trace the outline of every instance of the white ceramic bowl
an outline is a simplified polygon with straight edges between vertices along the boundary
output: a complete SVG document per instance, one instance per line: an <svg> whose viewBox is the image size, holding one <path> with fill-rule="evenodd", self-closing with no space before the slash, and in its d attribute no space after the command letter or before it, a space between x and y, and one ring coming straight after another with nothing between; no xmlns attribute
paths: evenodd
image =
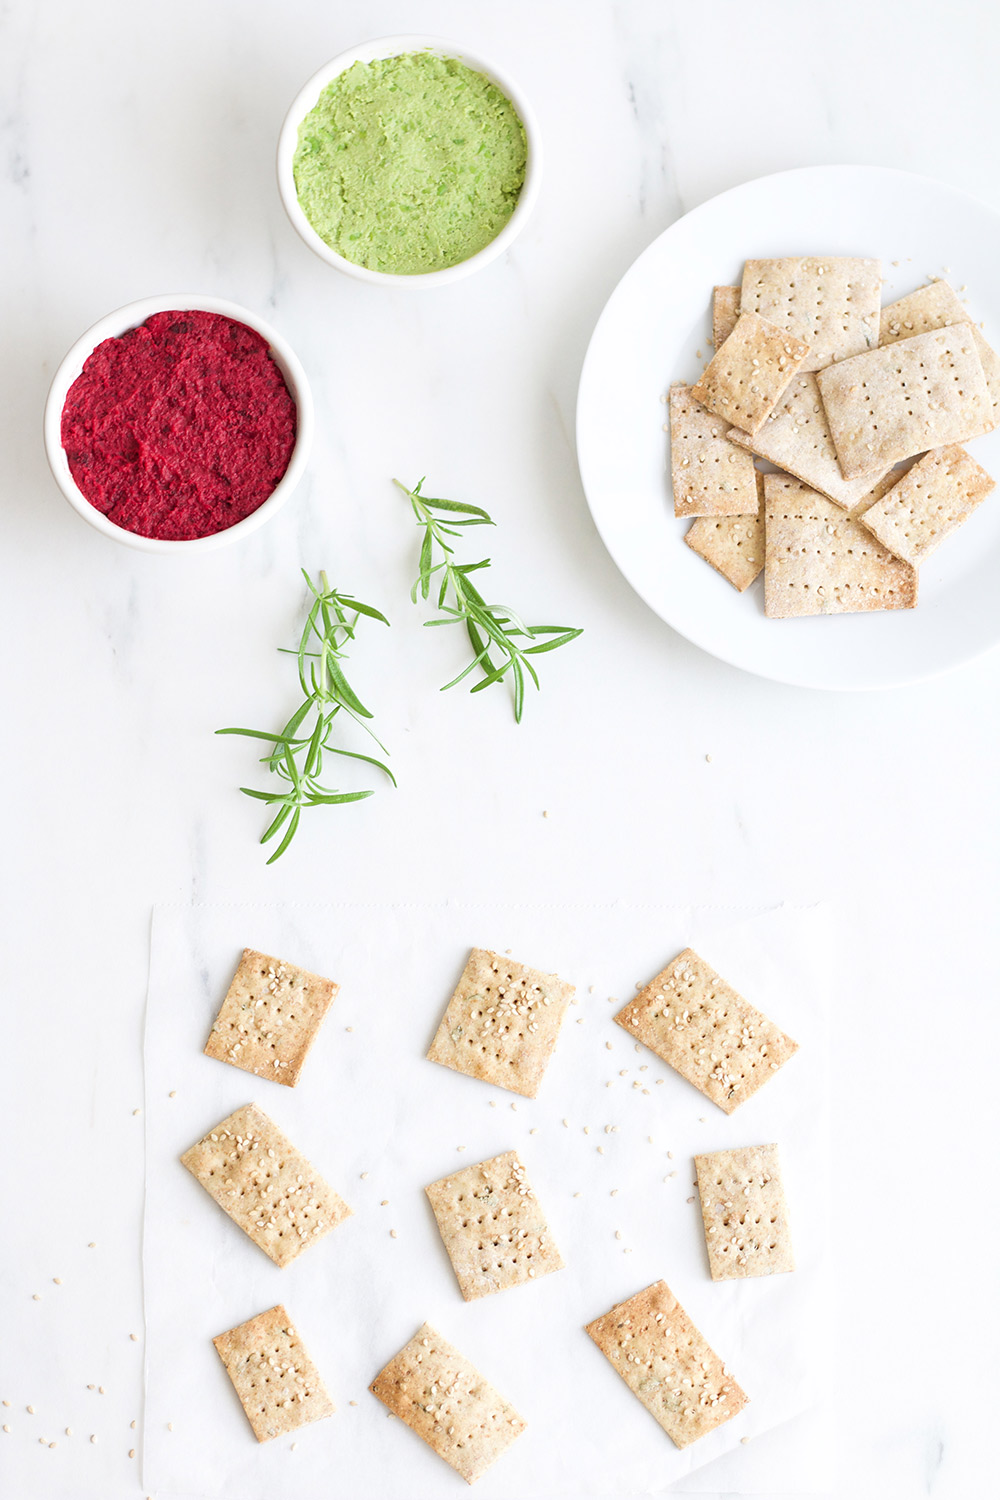
<svg viewBox="0 0 1000 1500"><path fill-rule="evenodd" d="M442 39L424 35L396 35L369 41L339 55L313 75L296 97L287 114L279 138L277 158L278 185L284 208L301 239L326 263L359 280L375 284L425 288L452 283L480 269L508 249L529 218L540 190L542 163L539 130L532 109L516 84L490 63L462 47ZM329 247L317 233L303 212L295 189L293 165L300 124L316 104L323 89L349 66L426 50L440 57L457 59L471 69L488 77L509 99L524 126L527 148L525 179L514 212L494 240L466 260L446 269L405 275L376 271L353 263Z"/></svg>
<svg viewBox="0 0 1000 1500"><path fill-rule="evenodd" d="M302 367L290 346L273 328L249 310L223 299L189 294L175 294L137 300L103 317L74 344L57 369L48 394L44 416L44 439L47 458L56 482L73 508L97 530L117 541L146 552L185 554L214 550L243 538L269 520L288 498L302 474L311 448L314 418L311 393ZM93 350L107 338L117 337L145 322L153 313L196 310L217 314L250 326L266 340L297 408L296 440L286 471L269 497L251 514L230 527L209 536L185 540L165 540L141 535L114 524L86 498L74 481L61 440L61 418L67 395Z"/></svg>

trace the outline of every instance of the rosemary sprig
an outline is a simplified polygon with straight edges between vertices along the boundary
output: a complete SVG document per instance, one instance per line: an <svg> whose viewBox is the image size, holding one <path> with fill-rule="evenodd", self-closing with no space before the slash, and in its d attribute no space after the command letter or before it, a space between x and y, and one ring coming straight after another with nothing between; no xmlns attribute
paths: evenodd
<svg viewBox="0 0 1000 1500"><path fill-rule="evenodd" d="M397 480L393 481L409 498L415 518L424 531L420 552L418 577L411 591L411 600L416 604L418 589L423 600L429 597L432 578L438 574L437 606L443 615L423 623L428 626L464 624L473 650L473 660L442 691L457 685L478 667L483 675L470 690L476 693L501 680L509 673L512 677L515 721L521 722L527 677L539 688L538 674L529 658L559 648L582 634L582 630L559 626L529 626L507 605L487 604L469 575L490 567L490 558L471 563L453 562L455 550L448 539L460 536L460 528L495 524L485 510L472 505L422 495L423 479L411 490ZM523 647L518 640L534 642Z"/></svg>
<svg viewBox="0 0 1000 1500"><path fill-rule="evenodd" d="M278 809L261 838L263 845L284 829L279 845L266 863L271 864L285 852L297 832L302 811L306 808L359 801L373 795L373 789L345 793L324 787L320 782L325 752L375 765L396 786L392 772L381 760L331 743L335 718L343 712L365 729L384 754L389 754L365 721L373 717L346 680L342 666L346 645L354 639L359 618L363 616L390 624L377 609L330 587L325 572L320 571L318 588L304 569L303 575L313 601L296 651L280 650L297 655L299 680L304 700L278 733L232 727L215 731L265 741L273 747L260 761L287 785L270 791L240 787L244 794Z"/></svg>

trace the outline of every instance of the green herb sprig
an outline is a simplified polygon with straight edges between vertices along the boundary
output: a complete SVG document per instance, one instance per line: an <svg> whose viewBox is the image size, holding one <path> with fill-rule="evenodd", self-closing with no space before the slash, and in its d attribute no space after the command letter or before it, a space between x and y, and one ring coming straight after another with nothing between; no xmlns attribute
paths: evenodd
<svg viewBox="0 0 1000 1500"><path fill-rule="evenodd" d="M515 721L521 723L526 680L530 678L537 690L540 686L536 670L530 658L559 648L581 635L583 630L559 626L528 626L509 606L487 603L469 576L492 565L489 558L468 564L453 561L455 550L448 538L458 538L461 528L495 524L485 510L472 505L422 495L423 478L412 490L397 480L393 481L409 498L415 518L424 533L420 551L418 576L410 593L415 604L418 594L428 600L432 579L438 574L437 605L443 616L423 622L428 626L464 624L474 653L472 661L453 679L442 687L442 692L458 684L478 667L483 675L470 690L476 693L511 675Z"/></svg>
<svg viewBox="0 0 1000 1500"><path fill-rule="evenodd" d="M283 837L266 864L271 864L286 851L297 831L303 809L358 801L373 795L373 789L342 793L320 784L325 752L373 764L396 786L391 770L379 759L333 744L331 738L337 716L343 712L364 728L384 754L389 754L366 722L373 717L346 680L342 666L346 647L355 637L356 626L362 616L390 624L376 608L329 587L326 572L320 572L318 588L304 569L303 575L313 601L296 651L280 650L297 655L299 679L304 700L278 733L242 728L224 728L215 732L266 741L273 747L261 760L286 786L270 791L240 787L244 794L278 809L260 841L264 845L284 829Z"/></svg>

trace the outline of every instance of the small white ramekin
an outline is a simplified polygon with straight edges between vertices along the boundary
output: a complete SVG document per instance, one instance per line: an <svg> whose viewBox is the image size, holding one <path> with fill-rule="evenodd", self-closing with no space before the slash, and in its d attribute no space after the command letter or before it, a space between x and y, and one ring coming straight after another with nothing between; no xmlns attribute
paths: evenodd
<svg viewBox="0 0 1000 1500"><path fill-rule="evenodd" d="M56 370L46 401L44 417L44 441L48 463L58 486L70 504L95 529L117 541L146 552L185 554L214 550L245 537L272 518L289 497L305 468L312 442L314 419L311 393L301 363L285 340L257 315L236 304L216 297L185 294L173 294L141 299L116 310L98 321L74 344ZM93 350L106 339L116 337L142 324L155 313L196 310L220 315L254 328L266 341L296 406L296 440L287 469L269 497L253 513L226 529L201 538L168 540L143 536L114 524L86 498L74 481L61 439L61 418L67 395Z"/></svg>
<svg viewBox="0 0 1000 1500"><path fill-rule="evenodd" d="M531 106L514 82L490 63L457 44L426 35L395 35L372 40L340 54L313 75L296 97L287 114L278 140L277 175L280 195L288 217L305 244L326 263L359 280L374 284L425 288L442 286L463 278L480 269L507 250L527 222L538 196L541 181L542 159L539 131ZM302 209L295 189L293 162L301 122L315 106L323 89L337 76L358 61L364 63L421 51L459 61L490 79L510 101L524 126L527 148L525 179L514 212L496 237L480 251L452 267L423 273L403 274L380 272L358 265L331 249L315 231Z"/></svg>

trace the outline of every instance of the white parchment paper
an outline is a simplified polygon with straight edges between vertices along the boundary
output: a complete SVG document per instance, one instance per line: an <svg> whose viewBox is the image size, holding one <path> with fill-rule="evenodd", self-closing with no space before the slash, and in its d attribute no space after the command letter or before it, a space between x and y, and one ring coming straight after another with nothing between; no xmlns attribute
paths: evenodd
<svg viewBox="0 0 1000 1500"><path fill-rule="evenodd" d="M826 1252L828 1177L827 1009L831 956L827 921L821 909L726 910L654 906L200 905L156 908L145 1041L147 1175L144 1250L147 1351L142 1483L157 1500L431 1500L461 1494L463 1481L366 1391L370 1380L425 1319L461 1350L527 1419L528 1430L476 1486L482 1500L636 1497L678 1488L755 1494L820 1493L828 1486L827 1445L819 1418L830 1359ZM612 1022L617 1007L688 943L802 1044L798 1055L733 1116L726 1116ZM241 1233L178 1162L179 1154L234 1108L256 1100L354 1208L354 1216L282 1271ZM424 1054L472 945L492 948L573 981L578 991L537 1100L529 1101L426 1061ZM686 1451L677 1451L583 1332L583 1324L662 1276L752 1399L744 1413ZM425 1183L513 1147L520 1151L567 1268L526 1286L464 1304L423 1191ZM201 1055L211 1022L244 945L280 956L335 978L342 987L295 1090L264 1081ZM798 1267L794 1274L715 1284L709 1278L691 1157L697 1152L770 1141L780 1145ZM335 1400L336 1416L265 1445L256 1444L210 1338L280 1301L287 1309Z"/></svg>

